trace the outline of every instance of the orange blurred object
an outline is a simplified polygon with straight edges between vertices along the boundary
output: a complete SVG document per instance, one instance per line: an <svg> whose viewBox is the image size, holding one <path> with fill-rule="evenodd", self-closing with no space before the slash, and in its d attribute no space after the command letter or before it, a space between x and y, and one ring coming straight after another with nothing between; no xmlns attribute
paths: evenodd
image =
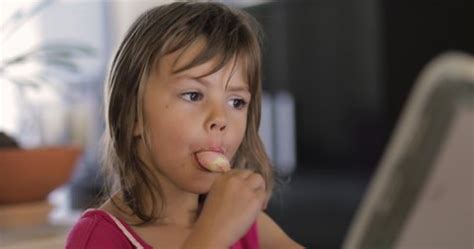
<svg viewBox="0 0 474 249"><path fill-rule="evenodd" d="M74 146L68 146L64 147L39 148L35 149L14 149L12 148L0 149L0 204L4 204L24 202L36 201L45 199L50 192L56 188L64 184L70 179L75 165L79 157L82 153L82 148Z"/></svg>

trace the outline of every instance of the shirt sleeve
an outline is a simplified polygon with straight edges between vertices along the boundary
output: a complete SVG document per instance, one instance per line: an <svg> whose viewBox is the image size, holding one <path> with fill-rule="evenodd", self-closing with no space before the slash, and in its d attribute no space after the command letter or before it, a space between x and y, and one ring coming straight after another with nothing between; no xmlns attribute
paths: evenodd
<svg viewBox="0 0 474 249"><path fill-rule="evenodd" d="M68 235L65 248L68 249L133 249L127 238L121 233L119 229L108 221L98 216L88 216L80 219L71 230Z"/></svg>

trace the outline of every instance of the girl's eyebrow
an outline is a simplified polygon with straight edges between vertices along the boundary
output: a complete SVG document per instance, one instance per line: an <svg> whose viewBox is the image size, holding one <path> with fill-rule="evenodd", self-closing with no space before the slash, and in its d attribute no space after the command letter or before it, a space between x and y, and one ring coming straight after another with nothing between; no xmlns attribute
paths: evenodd
<svg viewBox="0 0 474 249"><path fill-rule="evenodd" d="M228 91L235 92L249 92L249 90L247 86L246 85L244 86L231 86L227 88Z"/></svg>
<svg viewBox="0 0 474 249"><path fill-rule="evenodd" d="M230 85L226 90L233 92L237 92L242 91L249 92L249 87L245 84L243 85L238 85L236 86ZM186 75L182 78L188 78L201 84L205 85L209 85L209 82L206 80L200 77L195 77L187 75Z"/></svg>

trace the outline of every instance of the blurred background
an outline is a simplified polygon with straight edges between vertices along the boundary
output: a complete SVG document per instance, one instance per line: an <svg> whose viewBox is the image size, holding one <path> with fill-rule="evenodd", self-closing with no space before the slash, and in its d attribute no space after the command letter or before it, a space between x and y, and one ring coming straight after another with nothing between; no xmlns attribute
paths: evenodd
<svg viewBox="0 0 474 249"><path fill-rule="evenodd" d="M228 0L223 2L247 10L261 23L264 31L264 79L263 118L260 132L282 182L275 194L268 212L292 238L309 248L339 248L370 179L381 157L416 77L425 64L441 52L455 50L474 54L474 2L470 0L433 1L381 0L339 1L329 0ZM93 203L103 184L99 161L100 137L103 130L102 95L103 84L111 57L122 37L135 18L146 9L169 1L141 1L38 0L34 1L0 1L0 248L61 248L67 230L84 209Z"/></svg>

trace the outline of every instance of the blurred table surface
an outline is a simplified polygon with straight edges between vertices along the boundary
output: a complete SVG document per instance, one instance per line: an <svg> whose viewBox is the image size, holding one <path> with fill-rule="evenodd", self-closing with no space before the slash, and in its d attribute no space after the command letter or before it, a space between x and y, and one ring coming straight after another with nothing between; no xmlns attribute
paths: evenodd
<svg viewBox="0 0 474 249"><path fill-rule="evenodd" d="M70 227L68 226L51 224L48 218L48 214L52 211L52 206L46 201L38 201L38 202L14 204L0 204L0 249L28 249L32 248L41 249L55 249L64 248L66 237Z"/></svg>

